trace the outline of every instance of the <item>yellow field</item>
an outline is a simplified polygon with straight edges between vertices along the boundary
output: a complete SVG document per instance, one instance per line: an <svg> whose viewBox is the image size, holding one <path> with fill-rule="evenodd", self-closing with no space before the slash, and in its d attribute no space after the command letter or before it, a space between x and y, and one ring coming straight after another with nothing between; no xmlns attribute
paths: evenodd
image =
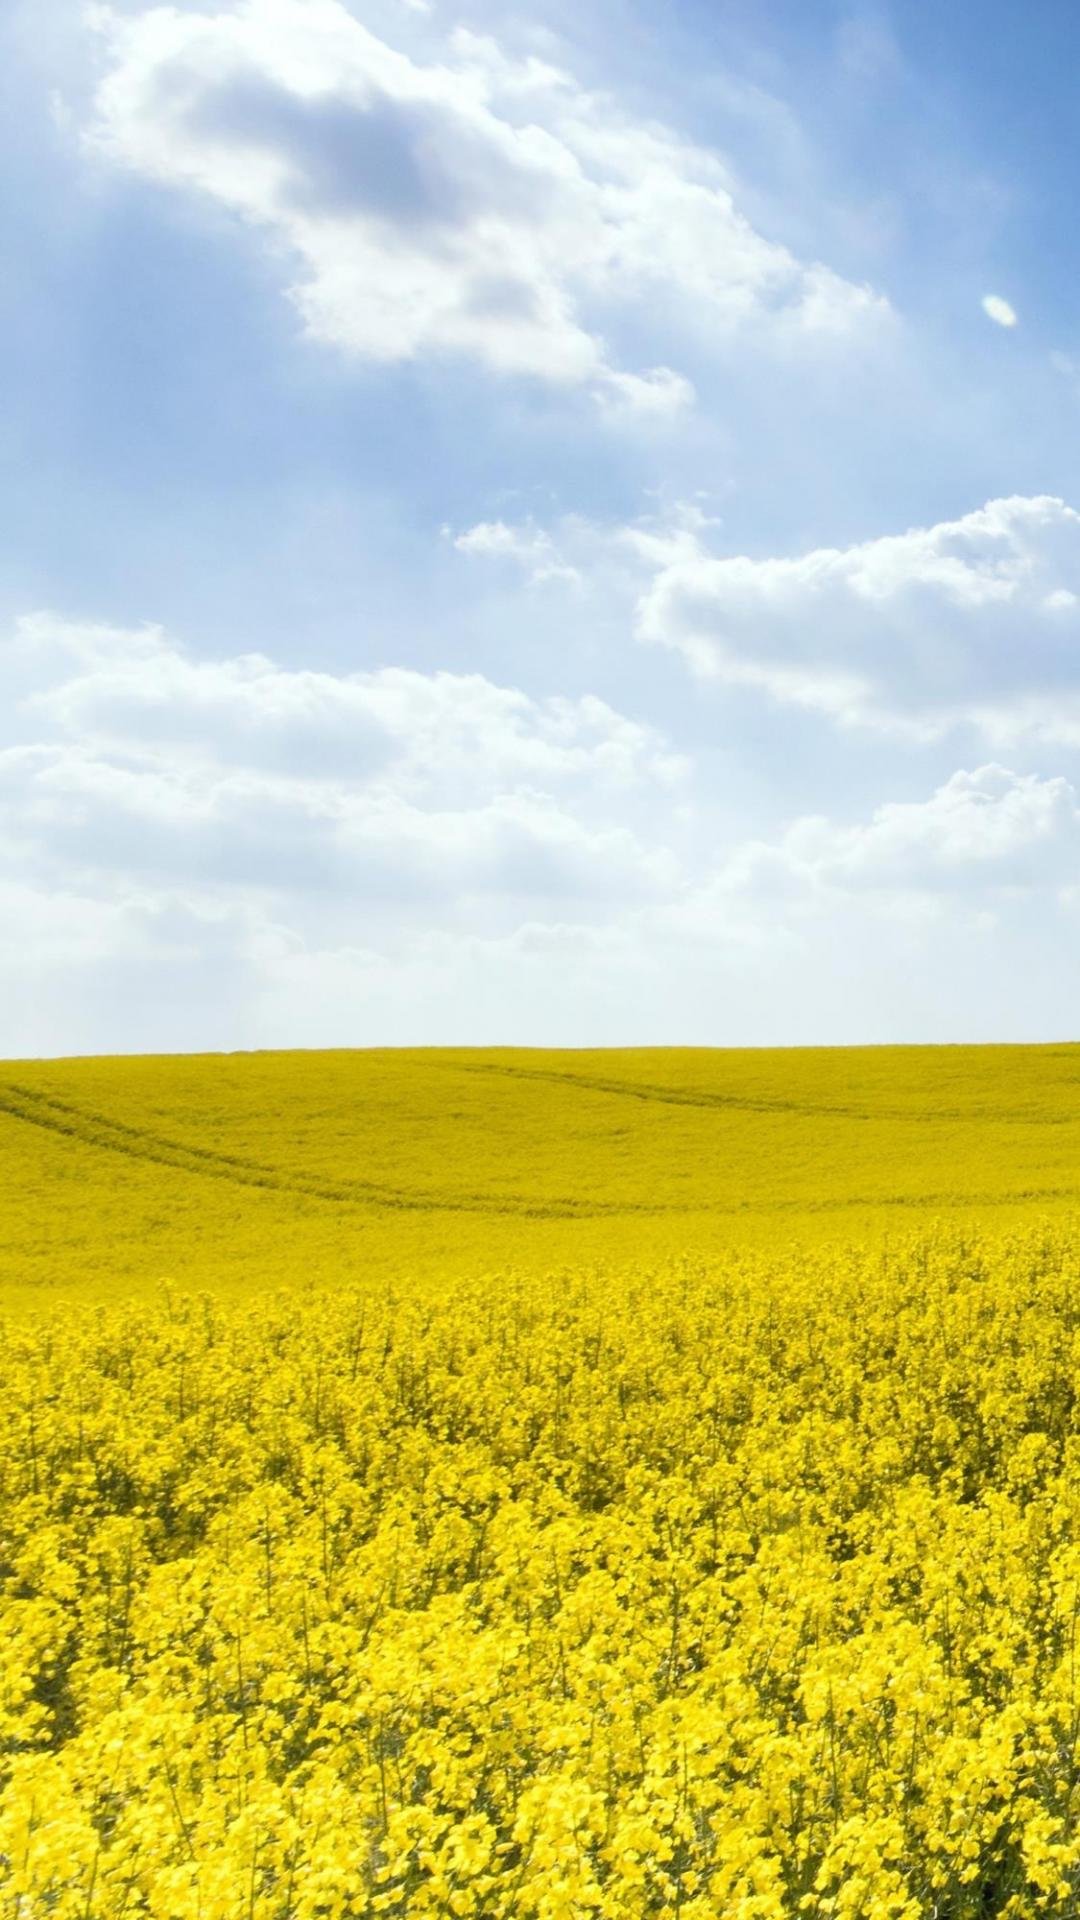
<svg viewBox="0 0 1080 1920"><path fill-rule="evenodd" d="M1080 1213L1080 1046L726 1052L679 1050L612 1052L448 1051L245 1055L0 1064L0 1290L48 1287L109 1295L164 1281L179 1287L266 1287L303 1279L335 1286L393 1273L472 1273L510 1265L517 1271L663 1260L672 1252L717 1255L732 1246L896 1238L933 1220L1017 1224L1038 1215Z"/></svg>
<svg viewBox="0 0 1080 1920"><path fill-rule="evenodd" d="M4 1338L0 1367L1 1891L14 1920L312 1920L645 1917L1074 1915L1080 1908L1080 1098L1080 1048L743 1053L374 1053L13 1064L0 1069Z"/></svg>

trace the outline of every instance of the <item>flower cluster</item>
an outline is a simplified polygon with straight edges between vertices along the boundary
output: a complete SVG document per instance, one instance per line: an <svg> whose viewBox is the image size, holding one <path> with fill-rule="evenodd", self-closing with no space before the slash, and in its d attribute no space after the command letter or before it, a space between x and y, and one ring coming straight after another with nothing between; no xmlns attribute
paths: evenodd
<svg viewBox="0 0 1080 1920"><path fill-rule="evenodd" d="M674 1262L655 1272L576 1272L232 1300L160 1297L107 1308L57 1308L7 1325L0 1361L1 1887L11 1913L32 1920L368 1920L631 1920L804 1915L869 1920L1072 1913L1080 1902L1080 1293L1075 1240L1032 1233L1009 1240L926 1239L900 1250Z"/></svg>

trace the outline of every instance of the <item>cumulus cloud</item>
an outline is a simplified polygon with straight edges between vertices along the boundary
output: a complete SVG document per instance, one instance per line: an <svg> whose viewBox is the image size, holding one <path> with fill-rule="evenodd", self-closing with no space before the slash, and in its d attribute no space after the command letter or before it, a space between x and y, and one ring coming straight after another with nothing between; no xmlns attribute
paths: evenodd
<svg viewBox="0 0 1080 1920"><path fill-rule="evenodd" d="M724 872L723 883L734 890L750 888L768 875L770 887L781 870L793 884L816 894L822 890L932 893L1073 888L1080 877L1080 801L1072 784L1064 778L1019 774L991 762L972 771L960 770L924 801L886 802L867 821L844 827L819 816L797 820L775 845L754 844L738 851Z"/></svg>
<svg viewBox="0 0 1080 1920"><path fill-rule="evenodd" d="M72 622L44 613L21 619L0 660L4 683L20 703L25 729L47 723L77 741L148 754L160 747L175 765L183 754L201 769L208 762L277 771L302 778L347 777L360 783L390 769L396 784L412 791L450 782L487 788L530 782L540 787L582 776L594 786L680 779L683 765L655 729L629 719L595 697L534 699L518 689L497 686L480 674L423 673L396 666L346 674L284 668L260 653L198 659L156 626L134 631Z"/></svg>
<svg viewBox="0 0 1080 1920"><path fill-rule="evenodd" d="M820 548L793 558L721 555L691 529L682 528L675 546L637 541L640 556L655 568L637 600L636 627L642 640L674 649L702 679L758 690L779 703L815 710L836 722L893 729L915 738L933 738L962 723L975 726L996 743L1027 736L1080 741L1080 513L1053 496L998 499L956 520L840 548Z"/></svg>
<svg viewBox="0 0 1080 1920"><path fill-rule="evenodd" d="M1018 323L1018 316L1012 305L1002 296L993 293L985 295L981 303L984 313L997 325L1006 329L1013 329Z"/></svg>
<svg viewBox="0 0 1080 1920"><path fill-rule="evenodd" d="M57 885L181 887L198 896L288 898L294 924L310 913L346 919L386 906L454 916L479 899L493 919L521 917L524 902L577 901L593 912L603 900L641 898L670 882L671 861L662 846L642 843L630 823L636 794L678 785L684 769L657 733L593 698L537 700L476 675L424 674L398 668L351 674L289 671L258 654L213 660L195 660L157 628L132 632L38 616L22 622L0 657L10 736L0 752L0 798L9 855L29 875L48 874Z"/></svg>
<svg viewBox="0 0 1080 1920"><path fill-rule="evenodd" d="M488 522L458 537L457 546L474 558L513 559L522 566L547 565L552 581L573 577L583 607L600 600L646 643L671 649L704 682L756 692L777 704L813 711L836 725L879 728L913 744L938 739L957 727L976 728L996 750L1019 740L1080 744L1080 513L1051 495L1001 498L955 520L874 538L851 546L764 557L722 551L723 523L693 500L623 525L568 517L550 529Z"/></svg>
<svg viewBox="0 0 1080 1920"><path fill-rule="evenodd" d="M591 388L607 407L661 415L683 407L692 393L685 376L667 365L624 368L604 340L605 319L626 313L675 341L685 333L687 313L705 335L775 326L787 334L845 336L888 313L884 298L760 235L739 211L722 161L655 125L636 122L582 89L570 75L534 58L514 61L490 38L459 30L423 61L371 33L339 0L244 0L218 12L155 7L132 14L95 9L108 57L92 137L99 151L150 180L210 196L247 222L292 263L292 293L309 335L357 356L386 362L461 354L496 372Z"/></svg>

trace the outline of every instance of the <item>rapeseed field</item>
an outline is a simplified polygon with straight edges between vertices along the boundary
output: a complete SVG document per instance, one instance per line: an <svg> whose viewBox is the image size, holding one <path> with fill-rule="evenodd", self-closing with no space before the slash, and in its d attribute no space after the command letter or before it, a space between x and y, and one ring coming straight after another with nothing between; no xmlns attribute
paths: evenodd
<svg viewBox="0 0 1080 1920"><path fill-rule="evenodd" d="M851 1244L921 1230L928 1220L1021 1226L1034 1217L1080 1215L1080 1047L581 1052L448 1050L274 1054L0 1064L0 1300L57 1288L82 1300L159 1286L263 1291L301 1276L331 1286L402 1274L470 1275L507 1266L529 1272L662 1260L673 1254L723 1255L734 1245Z"/></svg>
<svg viewBox="0 0 1080 1920"><path fill-rule="evenodd" d="M4 1338L0 1367L0 1891L14 1920L300 1920L843 1916L1062 1916L1080 1911L1080 1049L1064 1048L736 1054L387 1053L14 1064L0 1069Z"/></svg>

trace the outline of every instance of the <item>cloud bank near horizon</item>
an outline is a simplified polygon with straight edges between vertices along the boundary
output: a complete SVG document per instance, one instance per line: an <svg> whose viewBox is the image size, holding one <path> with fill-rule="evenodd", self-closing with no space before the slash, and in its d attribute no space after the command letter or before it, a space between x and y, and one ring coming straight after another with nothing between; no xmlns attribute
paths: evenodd
<svg viewBox="0 0 1080 1920"><path fill-rule="evenodd" d="M479 676L387 670L342 676L285 670L261 654L198 661L158 628L125 631L39 614L21 621L0 650L5 736L0 751L0 801L7 823L0 890L23 932L0 946L0 976L16 999L43 966L66 979L182 966L194 943L208 970L245 983L247 1041L287 1040L351 1038L375 991L384 1005L421 986L445 1018L447 985L477 969L503 983L481 1014L463 1008L458 1038L475 1037L543 976L569 1006L576 981L591 981L580 1008L598 1038L616 1039L599 1018L600 983L614 971L642 992L710 969L745 996L752 969L831 946L843 926L864 953L921 943L924 952L994 927L1009 937L1039 900L1072 927L1079 903L1080 795L1064 776L1043 778L990 763L957 772L920 801L885 802L863 820L798 817L775 836L710 847L695 769L659 731L628 719L597 699L537 701ZM308 983L291 1016L283 1008L299 979ZM78 993L73 995L70 1045L79 1045ZM611 1016L626 1018L625 997L614 995Z"/></svg>

